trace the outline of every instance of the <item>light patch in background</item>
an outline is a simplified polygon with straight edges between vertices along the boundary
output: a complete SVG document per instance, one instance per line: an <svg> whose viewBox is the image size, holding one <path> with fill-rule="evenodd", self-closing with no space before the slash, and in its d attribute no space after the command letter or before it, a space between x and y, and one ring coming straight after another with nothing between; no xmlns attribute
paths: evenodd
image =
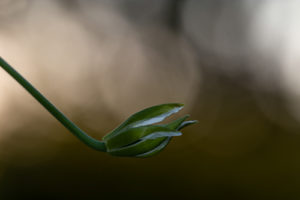
<svg viewBox="0 0 300 200"><path fill-rule="evenodd" d="M1 0L0 3L0 18L7 18L11 17L17 13L18 13L28 8L30 1L31 0Z"/></svg>
<svg viewBox="0 0 300 200"><path fill-rule="evenodd" d="M214 0L205 0L201 1L191 0L186 2L183 11L183 18L184 30L191 40L197 47L200 60L209 64L209 67L224 75L238 79L246 74L246 79L243 78L239 83L251 89L261 108L271 119L282 118L279 113L283 110L287 110L299 119L300 105L299 101L300 85L299 79L300 35L300 0L280 0L276 1L270 0L255 1L249 0L234 0L230 1ZM269 108L269 103L274 96L272 94L281 98L285 99L284 105Z"/></svg>
<svg viewBox="0 0 300 200"><path fill-rule="evenodd" d="M264 43L260 34L261 30L257 24L261 18L257 14L262 8L265 1L234 0L230 1L214 0L205 0L201 1L191 0L185 4L183 11L183 24L184 30L188 36L198 49L200 60L210 65L210 67L229 77L238 78L247 75L248 79L244 79L240 82L247 87L255 89L274 90L278 89L278 67L273 63L274 59L274 54L270 55L269 49L261 47Z"/></svg>
<svg viewBox="0 0 300 200"><path fill-rule="evenodd" d="M300 120L300 78L299 80L300 69L300 0L275 1L267 0L262 2L256 13L256 16L253 21L252 30L253 41L256 47L257 51L272 60L277 70L280 77L279 82L282 94L287 100L286 105L290 113Z"/></svg>
<svg viewBox="0 0 300 200"><path fill-rule="evenodd" d="M94 24L93 28L97 30L100 34L98 46L100 50L96 52L95 62L97 73L99 76L97 86L102 93L102 98L110 109L124 120L128 114L145 107L166 102L182 102L188 105L193 105L200 79L200 75L194 51L182 35L174 33L163 26L156 25L152 26L141 26L129 21L122 14L118 14L120 8L118 3L112 4L105 1L97 1L90 4L79 1L84 15L89 22ZM107 11L99 12L104 5L108 5L112 12L107 13Z"/></svg>

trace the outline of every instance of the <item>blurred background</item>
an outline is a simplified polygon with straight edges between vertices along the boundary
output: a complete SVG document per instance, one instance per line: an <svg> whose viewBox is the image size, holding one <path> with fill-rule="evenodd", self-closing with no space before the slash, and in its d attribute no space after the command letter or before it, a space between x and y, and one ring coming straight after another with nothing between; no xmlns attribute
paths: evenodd
<svg viewBox="0 0 300 200"><path fill-rule="evenodd" d="M114 157L90 149L81 143L49 114L6 73L0 69L0 199L223 199L240 200L265 199L300 199L300 78L300 0L263 0L259 1L245 0L91 0L0 0L0 55L10 63L70 118L89 134L99 139L132 114L146 107L167 102L182 102L187 106L179 115L190 113L192 119L197 119L199 123L184 130L183 136L175 138L161 154L147 159L122 158Z"/></svg>

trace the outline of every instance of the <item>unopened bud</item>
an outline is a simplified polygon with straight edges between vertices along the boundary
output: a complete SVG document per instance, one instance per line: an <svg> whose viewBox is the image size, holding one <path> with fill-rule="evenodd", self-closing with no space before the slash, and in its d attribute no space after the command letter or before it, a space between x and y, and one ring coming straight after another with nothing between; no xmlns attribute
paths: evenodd
<svg viewBox="0 0 300 200"><path fill-rule="evenodd" d="M183 135L179 130L188 125L196 123L196 121L184 121L187 119L188 115L187 115L172 122L167 124L157 125L152 125L162 121L167 117L177 112L183 108L183 104L177 104L164 104L151 107L143 110L135 114L130 117L123 123L117 128L110 133L103 137L108 153L115 156L140 157L147 157L152 156L158 153L165 148L165 147L170 141L172 137Z"/></svg>

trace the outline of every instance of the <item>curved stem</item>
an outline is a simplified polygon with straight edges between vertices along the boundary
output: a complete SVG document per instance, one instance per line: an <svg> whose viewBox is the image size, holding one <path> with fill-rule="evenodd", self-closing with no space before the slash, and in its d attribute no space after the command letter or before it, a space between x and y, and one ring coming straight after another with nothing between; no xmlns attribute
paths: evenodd
<svg viewBox="0 0 300 200"><path fill-rule="evenodd" d="M62 113L36 89L11 66L4 60L0 56L0 66L9 74L20 84L46 109L60 122L70 131L84 143L90 147L97 150L101 151L106 152L106 147L104 143L104 142L95 139L86 134L86 133L77 126Z"/></svg>

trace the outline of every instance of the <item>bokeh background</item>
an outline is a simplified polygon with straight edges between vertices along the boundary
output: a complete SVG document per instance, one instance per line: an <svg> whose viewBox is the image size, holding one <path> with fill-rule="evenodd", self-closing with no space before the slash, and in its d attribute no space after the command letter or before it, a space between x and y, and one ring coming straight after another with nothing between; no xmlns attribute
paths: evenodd
<svg viewBox="0 0 300 200"><path fill-rule="evenodd" d="M200 123L184 130L184 135L173 140L163 152L154 157L146 159L123 158L113 157L90 149L82 144L49 114L11 78L0 69L0 199L198 199L235 199L239 200L276 199L289 200L300 199L300 11L300 0L263 0L259 1L245 0L119 0L0 0L0 55L10 63L66 114L84 130L99 139L133 113L152 105L169 102L181 102L187 105L180 115L191 113L191 119L197 119Z"/></svg>

